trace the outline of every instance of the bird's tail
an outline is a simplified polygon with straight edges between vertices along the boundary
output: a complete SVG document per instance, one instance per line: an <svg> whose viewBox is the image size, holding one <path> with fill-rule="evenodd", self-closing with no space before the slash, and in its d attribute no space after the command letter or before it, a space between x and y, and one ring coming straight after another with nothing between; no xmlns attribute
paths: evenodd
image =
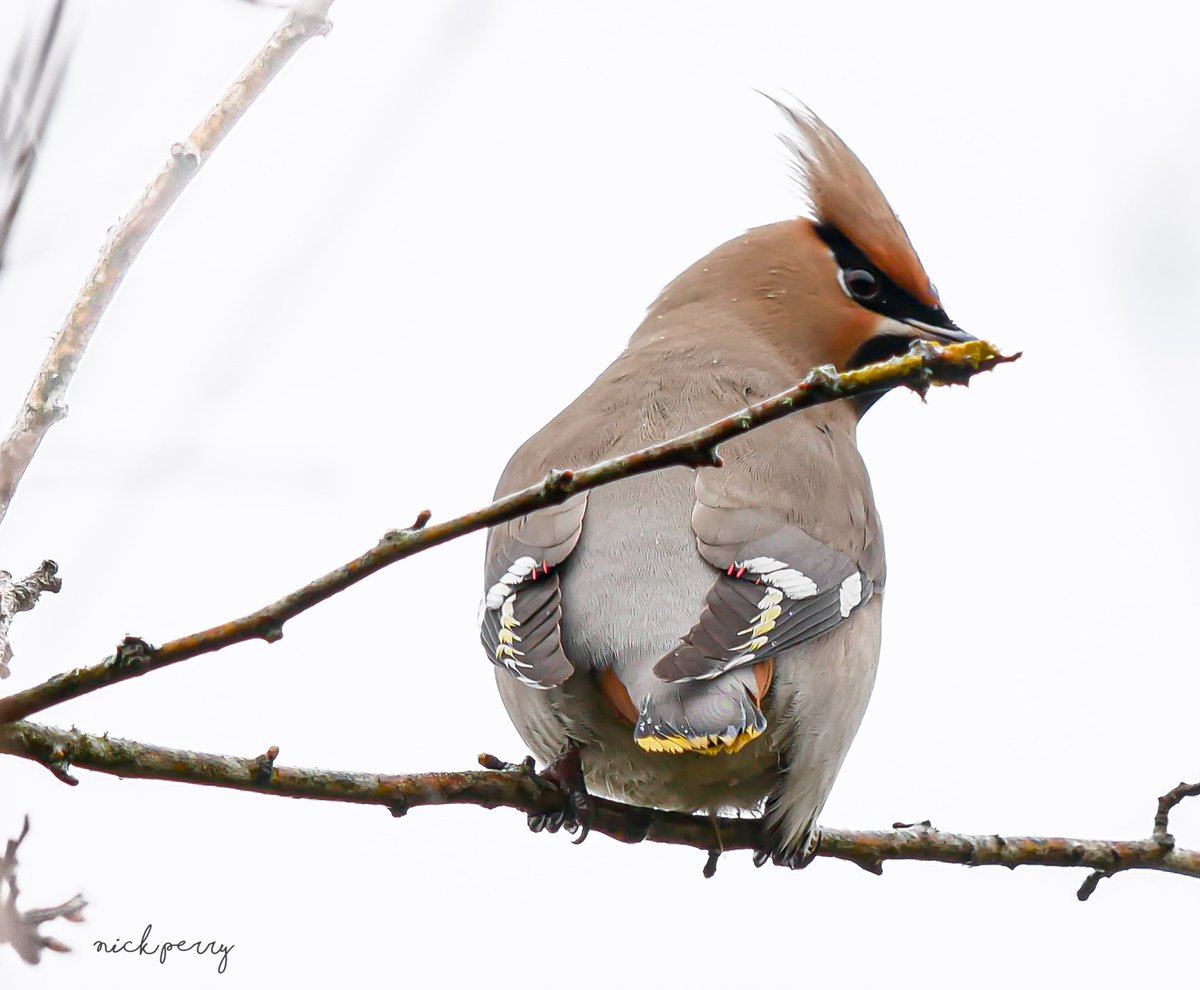
<svg viewBox="0 0 1200 990"><path fill-rule="evenodd" d="M712 679L680 682L658 682L644 695L634 733L637 744L647 752L676 754L689 752L706 754L735 753L765 731L767 722L761 708L762 700L770 685L774 661L767 660L750 667L739 668Z"/></svg>

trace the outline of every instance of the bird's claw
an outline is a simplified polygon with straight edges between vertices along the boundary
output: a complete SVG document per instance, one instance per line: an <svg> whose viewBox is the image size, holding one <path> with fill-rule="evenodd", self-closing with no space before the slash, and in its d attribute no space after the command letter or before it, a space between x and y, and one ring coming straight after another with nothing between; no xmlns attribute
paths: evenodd
<svg viewBox="0 0 1200 990"><path fill-rule="evenodd" d="M761 867L769 861L774 865L793 870L798 870L807 867L815 858L820 845L820 831L814 830L808 841L799 848L790 850L785 850L778 847L762 848L754 850L753 861L755 867Z"/></svg>
<svg viewBox="0 0 1200 990"><path fill-rule="evenodd" d="M563 806L553 811L528 815L528 827L535 833L544 831L555 833L561 829L573 835L578 834L573 844L580 844L590 832L593 809L584 778L579 746L572 744L543 771L536 775L536 779L553 787L562 798Z"/></svg>

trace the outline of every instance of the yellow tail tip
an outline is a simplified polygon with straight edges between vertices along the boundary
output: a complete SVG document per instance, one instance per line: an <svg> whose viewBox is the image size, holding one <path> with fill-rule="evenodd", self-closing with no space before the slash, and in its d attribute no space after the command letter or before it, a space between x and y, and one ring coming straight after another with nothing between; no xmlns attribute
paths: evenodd
<svg viewBox="0 0 1200 990"><path fill-rule="evenodd" d="M647 752L678 754L690 752L713 756L722 753L735 754L754 739L761 735L762 729L751 726L732 736L711 735L691 737L680 734L665 736L650 735L635 738L637 745Z"/></svg>

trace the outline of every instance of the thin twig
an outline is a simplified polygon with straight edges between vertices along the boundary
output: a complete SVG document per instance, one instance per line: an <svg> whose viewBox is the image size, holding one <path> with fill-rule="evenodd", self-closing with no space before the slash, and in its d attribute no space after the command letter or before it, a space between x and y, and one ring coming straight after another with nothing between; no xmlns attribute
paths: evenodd
<svg viewBox="0 0 1200 990"><path fill-rule="evenodd" d="M57 675L39 685L0 699L0 724L21 719L59 703L124 680L254 638L273 643L282 637L284 623L390 564L456 538L562 502L576 494L622 479L672 466L700 467L721 465L716 446L763 425L825 402L882 392L903 385L924 391L931 383L966 383L971 376L1017 358L1003 356L988 342L978 341L947 346L922 343L903 356L840 374L830 369L816 369L797 385L769 399L673 439L578 470L553 470L543 481L468 514L432 525L423 511L413 526L386 534L377 545L355 559L249 615L155 647L136 637L128 637L111 657L98 664Z"/></svg>
<svg viewBox="0 0 1200 990"><path fill-rule="evenodd" d="M1172 810L1186 798L1200 796L1200 783L1189 784L1183 782L1158 799L1154 823L1154 837L1163 843L1174 844L1174 839L1169 830L1169 817Z"/></svg>
<svg viewBox="0 0 1200 990"><path fill-rule="evenodd" d="M50 427L66 415L65 393L100 319L149 236L221 141L275 76L305 42L328 31L327 12L333 0L306 0L295 5L263 48L188 138L172 146L170 158L128 215L115 226L70 313L56 335L9 434L0 447L0 517L2 521L21 478Z"/></svg>
<svg viewBox="0 0 1200 990"><path fill-rule="evenodd" d="M57 574L58 567L54 561L44 560L36 570L20 581L13 581L12 576L9 572L0 569L0 679L8 678L10 672L8 664L12 657L12 651L9 639L9 628L17 613L31 610L38 602L43 592L58 593L63 585Z"/></svg>
<svg viewBox="0 0 1200 990"><path fill-rule="evenodd" d="M8 840L4 857L0 861L0 945L9 943L26 963L37 964L43 951L65 952L70 951L69 947L50 936L42 934L39 929L42 924L60 918L75 922L83 921L82 912L87 903L80 894L58 906L20 911L16 903L20 893L16 878L17 851L29 832L29 820L26 816L21 832L15 840Z"/></svg>
<svg viewBox="0 0 1200 990"><path fill-rule="evenodd" d="M506 769L388 775L289 767L276 764L277 748L272 746L264 756L237 757L172 749L20 721L0 729L0 751L45 764L57 759L83 768L121 777L174 781L287 797L382 806L398 816L413 808L435 805L475 805L487 808L508 807L532 815L563 810L562 793L519 765ZM920 825L876 832L821 828L817 856L849 861L871 872L880 873L885 860L914 860L976 866L1088 867L1102 872L1143 868L1200 878L1200 851L1166 848L1158 839L1100 840L1023 836L959 835ZM714 822L710 816L651 810L593 797L591 829L624 842L650 841L691 847L713 854ZM761 849L764 838L759 818L721 818L719 822L720 853ZM486 755L480 759L488 767L508 766ZM711 870L715 863L709 854L704 865Z"/></svg>

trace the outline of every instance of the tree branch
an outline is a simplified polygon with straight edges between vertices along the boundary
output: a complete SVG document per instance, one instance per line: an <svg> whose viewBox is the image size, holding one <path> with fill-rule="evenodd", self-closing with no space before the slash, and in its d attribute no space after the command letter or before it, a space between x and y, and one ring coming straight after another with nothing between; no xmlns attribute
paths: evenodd
<svg viewBox="0 0 1200 990"><path fill-rule="evenodd" d="M333 0L305 0L295 5L267 43L188 138L172 147L170 158L128 215L115 226L76 302L55 337L10 432L0 447L0 522L5 515L20 480L50 427L66 415L65 393L102 316L147 239L213 151L280 70L307 40L329 31L326 15Z"/></svg>
<svg viewBox="0 0 1200 990"><path fill-rule="evenodd" d="M422 512L412 527L387 533L375 548L252 614L155 647L136 637L127 637L113 655L100 663L61 674L24 691L0 699L0 724L17 720L91 691L254 638L274 642L281 638L284 623L392 563L464 535L505 522L547 506L559 504L574 495L625 478L673 466L700 467L721 465L717 445L771 422L823 403L881 392L903 385L923 392L932 384L967 383L973 375L1021 356L1004 356L984 340L946 346L920 342L906 355L838 374L831 368L816 368L802 382L778 395L678 437L577 470L554 470L540 483L500 499L483 508L442 523L428 525L429 512Z"/></svg>
<svg viewBox="0 0 1200 990"><path fill-rule="evenodd" d="M563 810L562 792L532 772L532 761L513 766L486 755L480 758L487 770L390 775L276 766L277 746L256 757L218 755L171 749L22 721L0 728L0 751L42 763L70 781L66 768L71 765L120 777L175 781L279 796L383 806L399 817L414 808L436 805L476 805L486 808L508 807L531 815ZM821 829L817 856L846 860L878 875L887 860L914 860L976 866L1089 867L1104 874L1143 868L1200 878L1200 850L1180 849L1157 834L1148 839L1102 840L1022 836L964 835L943 832L923 824L880 831ZM647 841L693 847L710 854L709 865L719 853L764 848L761 821L756 818L716 818L642 808L594 797L591 830L628 843ZM1200 785L1192 785L1189 793L1200 793Z"/></svg>
<svg viewBox="0 0 1200 990"><path fill-rule="evenodd" d="M62 582L57 575L57 566L54 561L44 560L36 570L20 581L13 581L11 573L0 569L0 679L8 678L10 672L8 664L12 657L12 651L9 641L9 628L17 613L34 609L43 592L56 593L61 590Z"/></svg>
<svg viewBox="0 0 1200 990"><path fill-rule="evenodd" d="M16 905L19 889L16 879L16 853L29 831L29 820L26 816L20 835L16 839L8 841L4 857L0 861L0 945L9 943L26 963L37 964L43 951L68 952L69 948L52 937L40 933L40 926L51 920L62 918L74 922L82 921L82 911L87 903L79 894L68 901L53 907L20 911Z"/></svg>

